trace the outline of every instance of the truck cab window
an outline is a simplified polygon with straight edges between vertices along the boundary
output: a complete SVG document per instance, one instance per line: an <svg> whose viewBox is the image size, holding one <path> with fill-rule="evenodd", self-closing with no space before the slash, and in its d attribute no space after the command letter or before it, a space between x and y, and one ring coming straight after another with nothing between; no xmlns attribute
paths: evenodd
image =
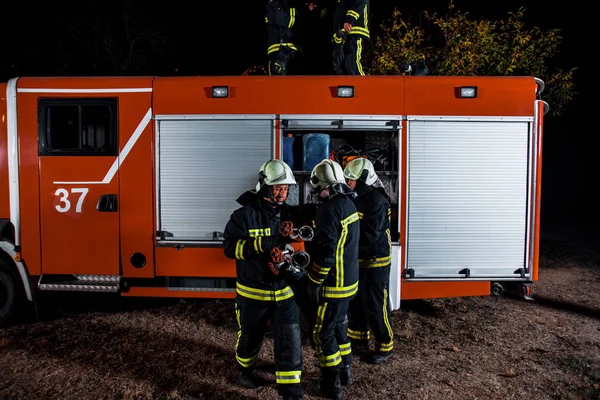
<svg viewBox="0 0 600 400"><path fill-rule="evenodd" d="M117 155L117 141L116 100L112 99L41 99L39 105L39 129L40 155Z"/></svg>

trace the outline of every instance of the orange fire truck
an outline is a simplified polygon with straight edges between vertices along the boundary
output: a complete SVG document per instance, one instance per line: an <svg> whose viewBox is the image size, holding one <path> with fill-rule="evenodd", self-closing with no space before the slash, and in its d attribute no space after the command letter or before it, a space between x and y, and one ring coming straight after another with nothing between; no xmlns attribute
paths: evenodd
<svg viewBox="0 0 600 400"><path fill-rule="evenodd" d="M293 137L298 144L310 133L327 134L330 155L342 163L350 156L371 156L379 175L391 196L393 256L390 295L393 309L398 309L402 299L495 295L514 285L527 292L538 276L542 127L548 104L540 98L545 84L535 77L336 76L223 76L219 77L102 77L16 78L0 85L0 321L9 318L21 298L32 302L41 291L117 292L124 296L231 298L235 296L235 261L223 256L222 232L240 194L254 187L260 165L272 157L283 158L283 139ZM302 167L302 146L294 146L296 184L289 197L290 205L313 202L307 181L311 171Z"/></svg>

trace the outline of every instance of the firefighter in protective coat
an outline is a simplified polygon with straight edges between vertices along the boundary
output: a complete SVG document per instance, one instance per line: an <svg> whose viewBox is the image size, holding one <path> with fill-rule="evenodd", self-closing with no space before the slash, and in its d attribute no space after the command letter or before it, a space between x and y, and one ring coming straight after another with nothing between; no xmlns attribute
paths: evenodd
<svg viewBox="0 0 600 400"><path fill-rule="evenodd" d="M354 189L358 196L356 200L358 212L361 217L360 227L359 262L360 269L358 294L350 303L348 333L355 351L359 348L367 349L371 331L375 339L375 351L370 359L373 364L382 364L391 357L393 348L393 333L391 319L391 308L389 298L389 285L391 264L390 207L389 197L377 175L371 162L365 158L356 158L347 164L344 171L344 175L350 187Z"/></svg>
<svg viewBox="0 0 600 400"><path fill-rule="evenodd" d="M368 44L370 39L369 24L370 0L337 0L334 13L333 40L333 64L335 73L339 75L365 75L362 62L364 50Z"/></svg>
<svg viewBox="0 0 600 400"><path fill-rule="evenodd" d="M299 309L284 271L274 272L269 266L270 250L277 247L285 246L286 240L279 233L281 224L280 213L285 206L289 185L296 184L292 171L282 160L274 159L267 162L260 168L258 182L256 186L257 196L232 213L224 232L224 251L226 256L236 260L236 293L235 308L239 329L235 352L238 366L238 383L245 388L255 388L256 384L252 371L262 345L268 319L272 319L274 332L274 350L276 369L276 381L279 394L285 399L302 399L301 381L302 359L301 333Z"/></svg>
<svg viewBox="0 0 600 400"><path fill-rule="evenodd" d="M288 0L270 0L266 8L266 12L265 21L267 25L268 37L268 47L267 51L269 60L268 69L269 75L287 75L288 71L289 62L300 50L298 43L297 20L305 17L304 7L306 6L311 11L316 7L315 3L311 2Z"/></svg>
<svg viewBox="0 0 600 400"><path fill-rule="evenodd" d="M311 174L310 183L322 202L317 209L314 222L315 230L311 248L312 267L308 272L307 288L308 296L317 307L313 338L316 353L321 371L320 391L329 398L341 399L341 385L351 384L350 368L352 356L350 340L347 336L347 312L350 299L356 294L358 287L358 262L359 216L352 198L356 195L345 182L341 166L333 160L325 159L314 167Z"/></svg>

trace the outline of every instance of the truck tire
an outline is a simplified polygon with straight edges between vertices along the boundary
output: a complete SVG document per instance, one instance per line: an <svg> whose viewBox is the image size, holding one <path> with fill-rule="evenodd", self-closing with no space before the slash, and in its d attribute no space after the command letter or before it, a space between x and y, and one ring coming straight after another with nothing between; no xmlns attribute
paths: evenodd
<svg viewBox="0 0 600 400"><path fill-rule="evenodd" d="M0 262L0 325L2 325L10 319L17 307L18 303L18 289L14 277L4 263Z"/></svg>

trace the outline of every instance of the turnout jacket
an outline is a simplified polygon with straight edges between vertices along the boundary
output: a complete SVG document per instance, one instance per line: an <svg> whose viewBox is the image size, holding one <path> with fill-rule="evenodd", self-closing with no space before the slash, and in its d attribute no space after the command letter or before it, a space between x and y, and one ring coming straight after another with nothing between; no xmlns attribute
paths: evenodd
<svg viewBox="0 0 600 400"><path fill-rule="evenodd" d="M370 2L369 0L337 0L337 4L334 13L334 35L341 30L343 30L344 23L348 23L352 25L350 35L359 35L368 39L370 38L369 26Z"/></svg>
<svg viewBox="0 0 600 400"><path fill-rule="evenodd" d="M224 230L224 253L228 257L236 260L236 291L238 295L255 300L270 301L281 301L293 297L292 289L287 284L284 273L276 275L271 272L268 263L270 259L269 253L272 248L263 248L263 238L273 236L281 236L279 231L281 223L280 216L281 208L261 198L257 197L233 212ZM280 241L284 243L283 236Z"/></svg>
<svg viewBox="0 0 600 400"><path fill-rule="evenodd" d="M388 196L378 189L371 186L364 186L356 199L358 212L361 219L360 226L359 259L360 267L383 267L391 264L391 250L390 219L391 211Z"/></svg>
<svg viewBox="0 0 600 400"><path fill-rule="evenodd" d="M354 203L347 195L339 193L324 201L317 211L315 218L315 235L312 241L312 252L311 257L313 261L312 268L308 270L309 284L321 286L320 296L323 298L336 299L350 298L357 293L359 272L358 264L359 226L359 216Z"/></svg>

